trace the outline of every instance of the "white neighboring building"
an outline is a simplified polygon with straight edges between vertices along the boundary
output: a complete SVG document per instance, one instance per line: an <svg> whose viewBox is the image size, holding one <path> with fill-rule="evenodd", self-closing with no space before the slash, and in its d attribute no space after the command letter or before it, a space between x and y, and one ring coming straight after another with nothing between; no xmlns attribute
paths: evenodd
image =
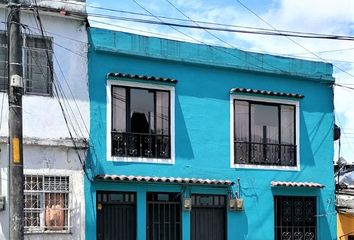
<svg viewBox="0 0 354 240"><path fill-rule="evenodd" d="M21 23L27 24L26 30L22 29L24 38L23 61L24 67L25 93L23 97L23 118L25 185L25 239L85 239L85 206L83 189L84 179L83 167L79 160L77 152L81 154L82 161L85 160L86 145L85 141L88 137L89 125L89 103L87 79L88 74L87 63L87 42L85 2L58 0L46 1L36 0L41 8L40 15L47 37L44 42L32 11L21 11ZM6 50L5 24L0 23L0 79L0 133L0 161L1 175L0 196L5 196L6 200L5 209L0 212L0 239L8 239L9 210L8 201L8 153L7 149L8 123L8 105L6 89ZM66 97L61 96L60 99L65 109L70 127L80 150L76 151L65 122L55 92L52 80L55 84ZM5 21L8 12L4 1L0 1L0 18ZM49 55L52 60L54 72L52 77L44 48L49 50Z"/></svg>

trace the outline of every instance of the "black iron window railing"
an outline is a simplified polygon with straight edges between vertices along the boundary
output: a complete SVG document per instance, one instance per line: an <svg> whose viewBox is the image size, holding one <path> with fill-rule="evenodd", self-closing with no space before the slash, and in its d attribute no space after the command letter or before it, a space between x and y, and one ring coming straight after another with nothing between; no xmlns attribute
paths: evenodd
<svg viewBox="0 0 354 240"><path fill-rule="evenodd" d="M135 133L123 132L111 131L112 147L112 156L119 157L134 157L153 158L166 159L170 158L170 154L171 139L169 135L152 134L140 133Z"/></svg>
<svg viewBox="0 0 354 240"><path fill-rule="evenodd" d="M261 143L251 142L234 141L234 154L235 158L234 163L237 164L267 165L286 166L296 166L296 145L282 144Z"/></svg>

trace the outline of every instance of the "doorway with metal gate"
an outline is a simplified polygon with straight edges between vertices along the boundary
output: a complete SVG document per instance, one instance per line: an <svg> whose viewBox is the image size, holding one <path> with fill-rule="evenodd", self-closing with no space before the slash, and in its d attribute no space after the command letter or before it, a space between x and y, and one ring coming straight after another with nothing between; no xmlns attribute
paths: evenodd
<svg viewBox="0 0 354 240"><path fill-rule="evenodd" d="M131 192L97 192L97 240L111 240L115 239L120 240L136 240L136 194Z"/></svg>
<svg viewBox="0 0 354 240"><path fill-rule="evenodd" d="M226 240L226 197L223 195L192 195L192 200L191 223L191 240Z"/></svg>
<svg viewBox="0 0 354 240"><path fill-rule="evenodd" d="M147 240L181 240L181 193L153 193L149 192L147 195L147 222L146 220L147 228Z"/></svg>

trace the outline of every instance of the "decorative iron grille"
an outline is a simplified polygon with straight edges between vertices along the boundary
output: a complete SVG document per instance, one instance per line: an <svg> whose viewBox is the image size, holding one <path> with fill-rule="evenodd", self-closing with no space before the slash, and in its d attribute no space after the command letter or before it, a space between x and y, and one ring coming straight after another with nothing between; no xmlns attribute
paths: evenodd
<svg viewBox="0 0 354 240"><path fill-rule="evenodd" d="M151 158L170 159L170 136L168 135L149 134L139 133L133 133L121 132L111 131L112 137L112 156L125 157L138 157Z"/></svg>
<svg viewBox="0 0 354 240"><path fill-rule="evenodd" d="M70 189L68 176L57 176L35 175L25 175L24 190L24 214L25 218L24 227L26 232L64 231L70 231L69 221L70 223L69 198Z"/></svg>
<svg viewBox="0 0 354 240"><path fill-rule="evenodd" d="M234 141L234 148L235 164L243 164L266 165L289 166L296 166L296 145L282 144L277 144L248 142Z"/></svg>
<svg viewBox="0 0 354 240"><path fill-rule="evenodd" d="M316 197L302 197L280 196L274 197L275 215L275 240L316 240Z"/></svg>

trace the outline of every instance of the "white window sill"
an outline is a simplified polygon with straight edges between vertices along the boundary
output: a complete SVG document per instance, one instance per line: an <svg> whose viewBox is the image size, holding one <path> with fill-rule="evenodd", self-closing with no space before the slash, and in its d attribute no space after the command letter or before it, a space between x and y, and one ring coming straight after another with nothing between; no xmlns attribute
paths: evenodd
<svg viewBox="0 0 354 240"><path fill-rule="evenodd" d="M232 164L231 167L232 168L248 169L257 170L272 170L289 171L300 171L300 167L298 166L293 167L287 166L268 166L262 165L244 164Z"/></svg>
<svg viewBox="0 0 354 240"><path fill-rule="evenodd" d="M32 229L34 230L27 230L23 233L26 235L39 234L70 234L73 233L69 230L57 230L59 231L51 230L36 230Z"/></svg>
<svg viewBox="0 0 354 240"><path fill-rule="evenodd" d="M174 164L174 159L164 159L152 158L134 157L118 157L110 156L108 160L107 161L118 162L122 162L141 163L145 163L162 164Z"/></svg>

